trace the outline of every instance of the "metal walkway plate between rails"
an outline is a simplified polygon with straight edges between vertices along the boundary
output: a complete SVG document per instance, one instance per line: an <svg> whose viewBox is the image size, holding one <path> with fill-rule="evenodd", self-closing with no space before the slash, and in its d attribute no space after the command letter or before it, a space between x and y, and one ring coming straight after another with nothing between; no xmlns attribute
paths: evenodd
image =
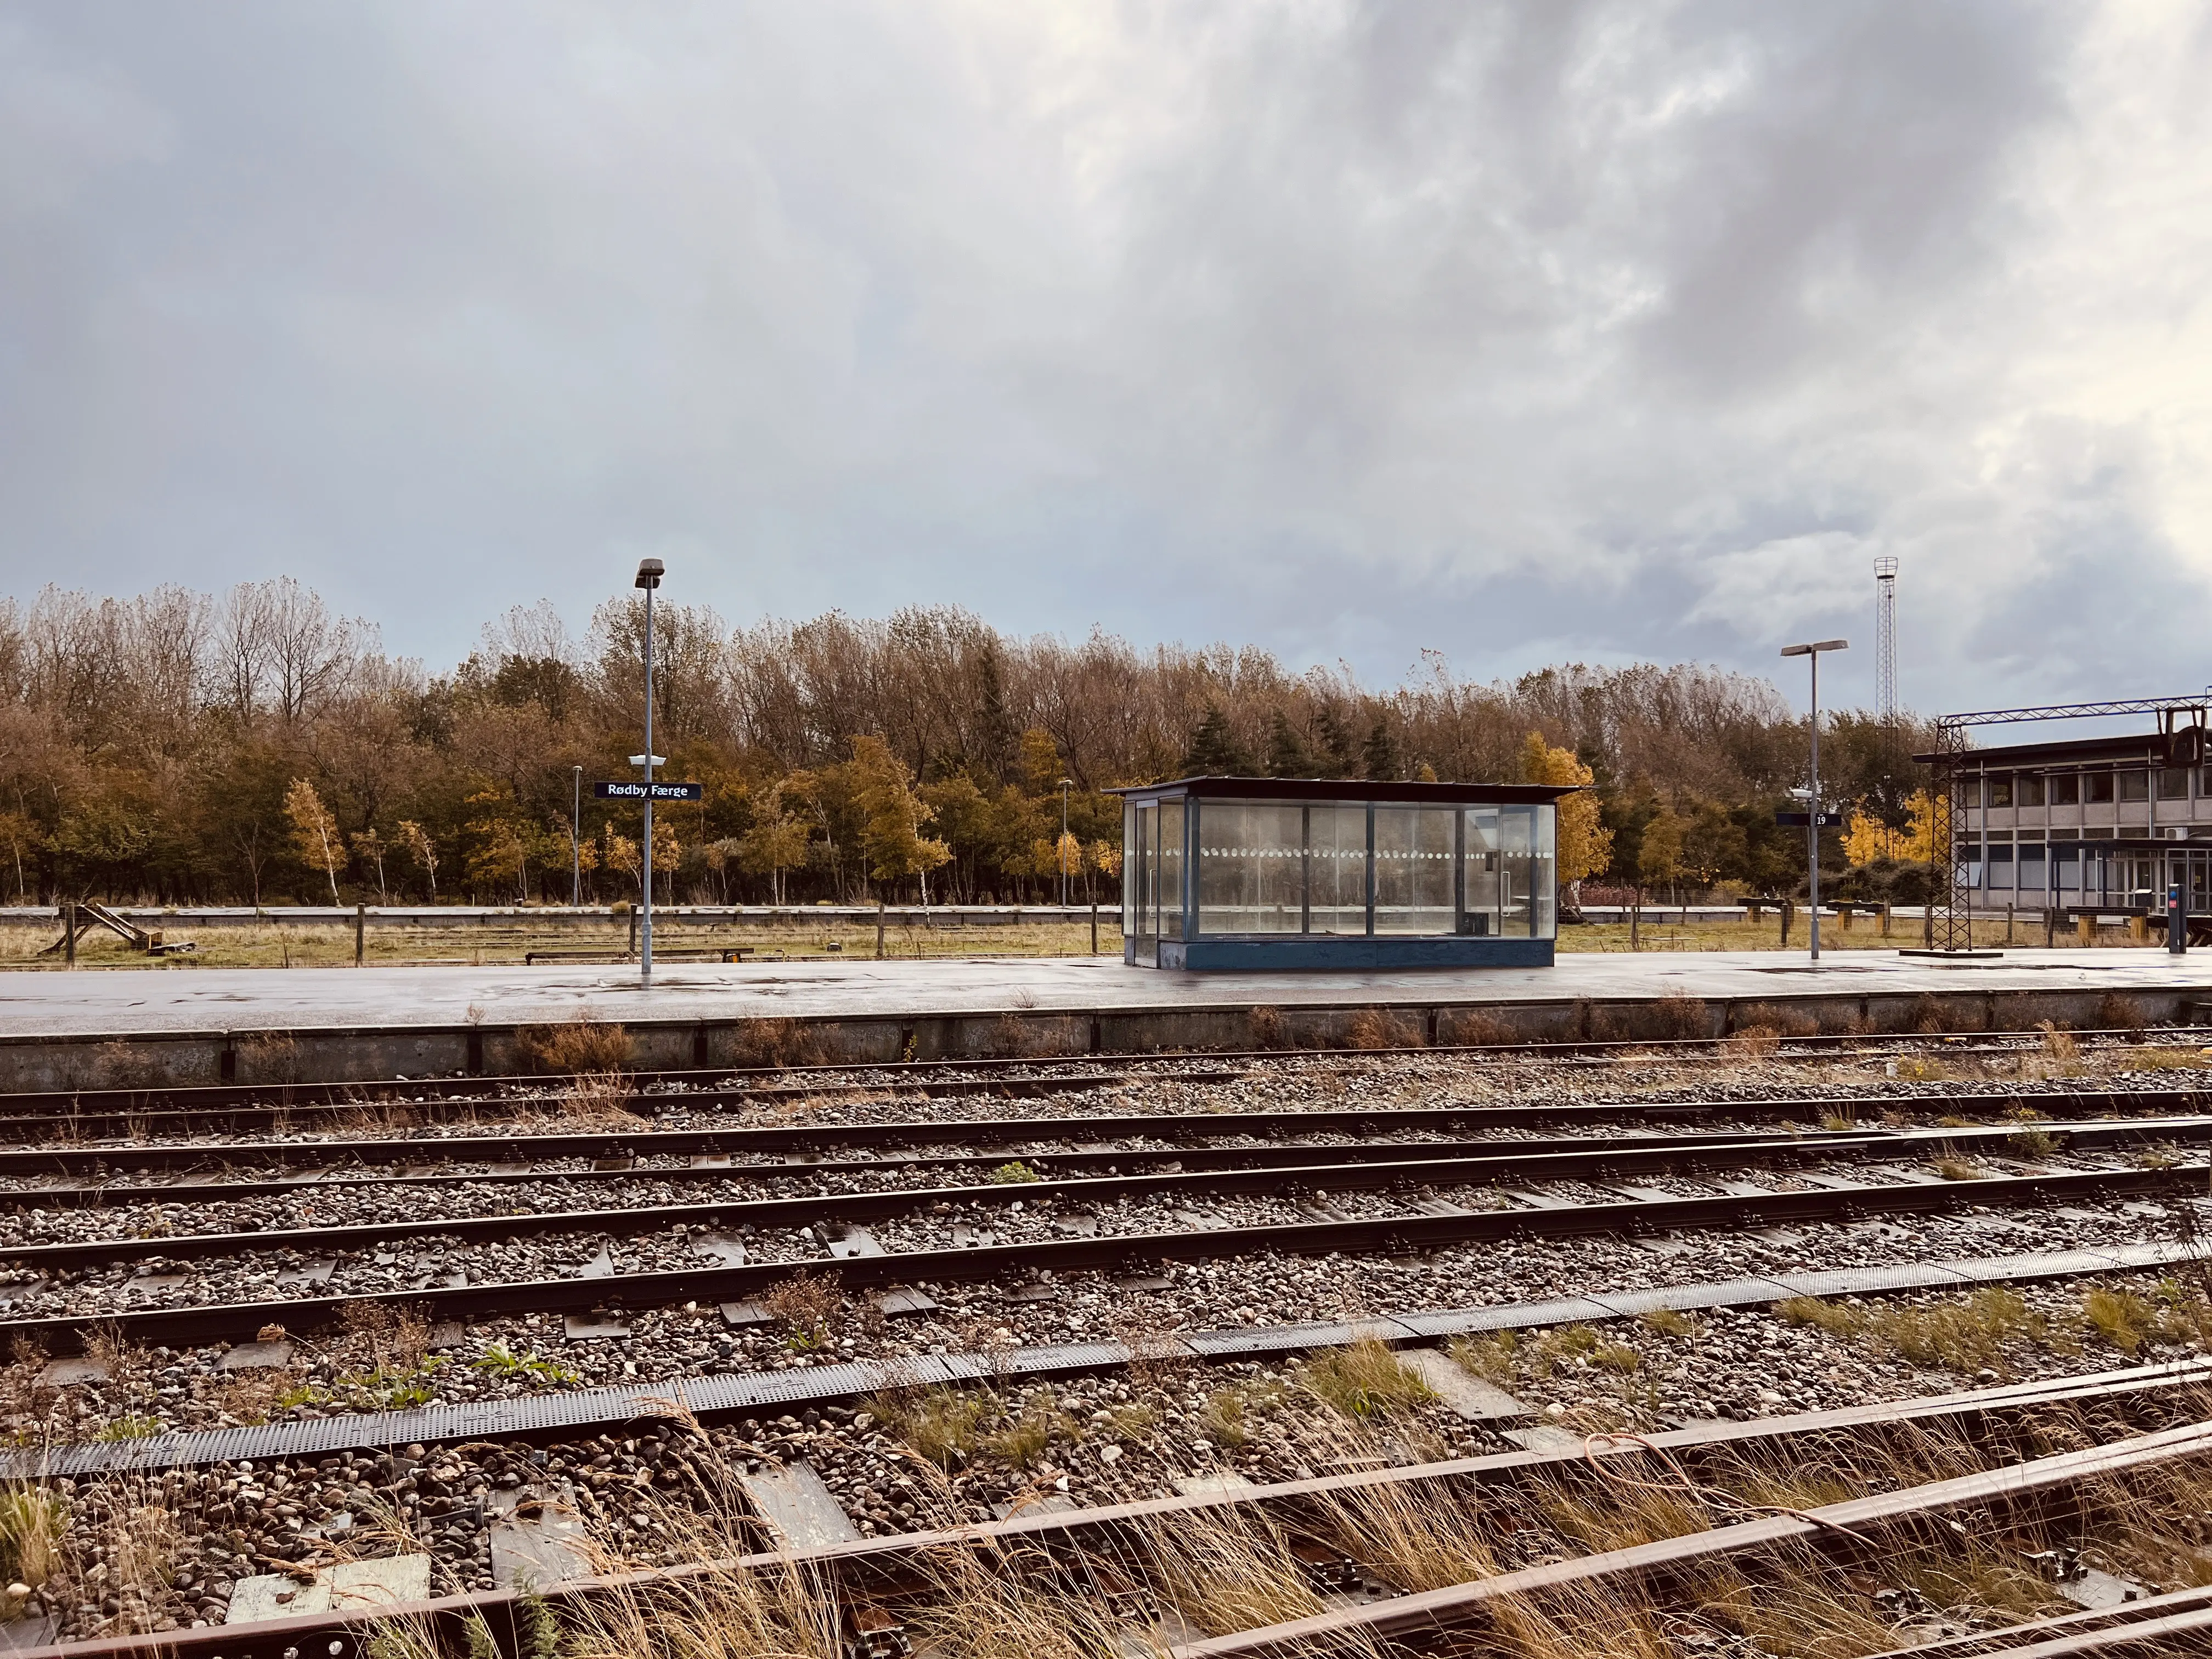
<svg viewBox="0 0 2212 1659"><path fill-rule="evenodd" d="M1371 1336L1395 1346L1479 1333L1607 1321L1663 1309L1687 1310L1771 1304L1799 1296L1859 1294L2002 1282L2007 1260L2019 1263L2018 1280L2133 1271L2212 1257L2212 1247L2174 1244L2117 1252L2081 1251L1738 1280L1469 1309L1419 1311L1358 1321L1191 1333L1152 1340L1140 1352L1118 1342L1074 1342L981 1354L919 1355L762 1372L722 1374L377 1413L337 1415L312 1419L0 1455L0 1472L14 1479L202 1466L228 1461L318 1457L339 1451L502 1438L553 1438L680 1413L708 1419L843 1401L896 1389L973 1382L1003 1377L1055 1377L1116 1369L1134 1360L1178 1357L1220 1361L1340 1347Z"/></svg>

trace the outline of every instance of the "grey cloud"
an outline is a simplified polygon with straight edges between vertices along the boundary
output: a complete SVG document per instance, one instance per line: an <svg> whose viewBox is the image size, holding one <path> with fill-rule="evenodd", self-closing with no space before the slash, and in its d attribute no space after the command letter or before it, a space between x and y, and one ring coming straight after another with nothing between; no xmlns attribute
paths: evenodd
<svg viewBox="0 0 2212 1659"><path fill-rule="evenodd" d="M2144 361L2145 397L2122 410L2071 389L2086 303L2118 328L2137 288L2185 296L2202 282L2069 244L2100 133L2202 83L2206 33L2078 7L1559 3L1044 8L830 0L806 7L81 6L46 0L0 26L0 530L16 592L51 577L105 589L294 572L433 660L466 649L482 620L544 593L578 620L641 551L670 557L672 585L736 617L953 599L1012 628L1244 640L1389 678L1435 646L1464 673L1511 672L1547 658L1707 657L1763 671L1787 634L1864 629L1874 554L1906 559L1907 693L1927 707L2134 684L2148 672L2129 645L2086 624L2061 572L2082 560L2194 592L2211 556L2175 447L2208 400L2194 360ZM2204 188L2202 131L2167 117L2134 166L2170 198ZM2102 460L2054 465L2052 442Z"/></svg>

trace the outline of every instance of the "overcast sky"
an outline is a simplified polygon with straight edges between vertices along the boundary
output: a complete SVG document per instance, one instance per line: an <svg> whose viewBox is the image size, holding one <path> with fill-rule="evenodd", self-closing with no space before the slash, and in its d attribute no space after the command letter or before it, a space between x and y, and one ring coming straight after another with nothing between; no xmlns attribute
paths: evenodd
<svg viewBox="0 0 2212 1659"><path fill-rule="evenodd" d="M1833 695L1871 701L1873 559L1899 558L1903 693L1921 709L2185 690L2212 681L2212 12L2198 5L1773 3L1046 4L795 0L781 4L11 0L0 19L0 588L27 599L46 580L107 592L294 574L381 625L387 647L447 663L503 607L550 596L576 624L649 553L668 561L667 597L709 601L732 620L953 601L1012 629L1246 641L1395 681L1430 647L1474 678L1560 660L1704 659L1768 673L1789 639L1849 634Z"/></svg>

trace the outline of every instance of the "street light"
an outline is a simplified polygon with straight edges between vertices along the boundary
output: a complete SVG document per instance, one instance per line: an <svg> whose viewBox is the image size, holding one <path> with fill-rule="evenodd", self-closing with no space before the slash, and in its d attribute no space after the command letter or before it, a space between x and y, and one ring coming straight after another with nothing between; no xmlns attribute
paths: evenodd
<svg viewBox="0 0 2212 1659"><path fill-rule="evenodd" d="M1810 729L1811 734L1808 822L1809 905L1808 909L1810 960L1817 962L1820 957L1818 842L1820 813L1818 763L1819 745L1818 660L1820 653L1848 649L1848 641L1837 639L1816 642L1796 644L1781 648L1782 657L1808 657L1810 668Z"/></svg>
<svg viewBox="0 0 2212 1659"><path fill-rule="evenodd" d="M652 963L652 913L653 872L653 810L651 788L655 757L653 751L653 597L665 571L662 560L645 557L639 565L634 586L646 594L644 646L645 744L641 763L647 787L643 808L642 874L642 905L641 945L641 982L649 982Z"/></svg>
<svg viewBox="0 0 2212 1659"><path fill-rule="evenodd" d="M580 906L580 844L581 765L573 765L572 769L572 909Z"/></svg>
<svg viewBox="0 0 2212 1659"><path fill-rule="evenodd" d="M1072 787L1073 780L1063 776L1059 784L1062 798L1062 833L1056 851L1060 881L1060 905L1064 911L1069 902L1069 872L1067 867L1068 807L1068 793Z"/></svg>

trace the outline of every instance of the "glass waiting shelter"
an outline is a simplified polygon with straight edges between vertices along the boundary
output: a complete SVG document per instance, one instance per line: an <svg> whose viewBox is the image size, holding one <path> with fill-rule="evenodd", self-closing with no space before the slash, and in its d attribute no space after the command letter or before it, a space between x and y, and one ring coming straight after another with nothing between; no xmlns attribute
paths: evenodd
<svg viewBox="0 0 2212 1659"><path fill-rule="evenodd" d="M1552 963L1556 928L1556 802L1571 789L1545 786L1402 783L1208 777L1124 788L1123 934L1127 963L1182 969L1311 969Z"/></svg>

